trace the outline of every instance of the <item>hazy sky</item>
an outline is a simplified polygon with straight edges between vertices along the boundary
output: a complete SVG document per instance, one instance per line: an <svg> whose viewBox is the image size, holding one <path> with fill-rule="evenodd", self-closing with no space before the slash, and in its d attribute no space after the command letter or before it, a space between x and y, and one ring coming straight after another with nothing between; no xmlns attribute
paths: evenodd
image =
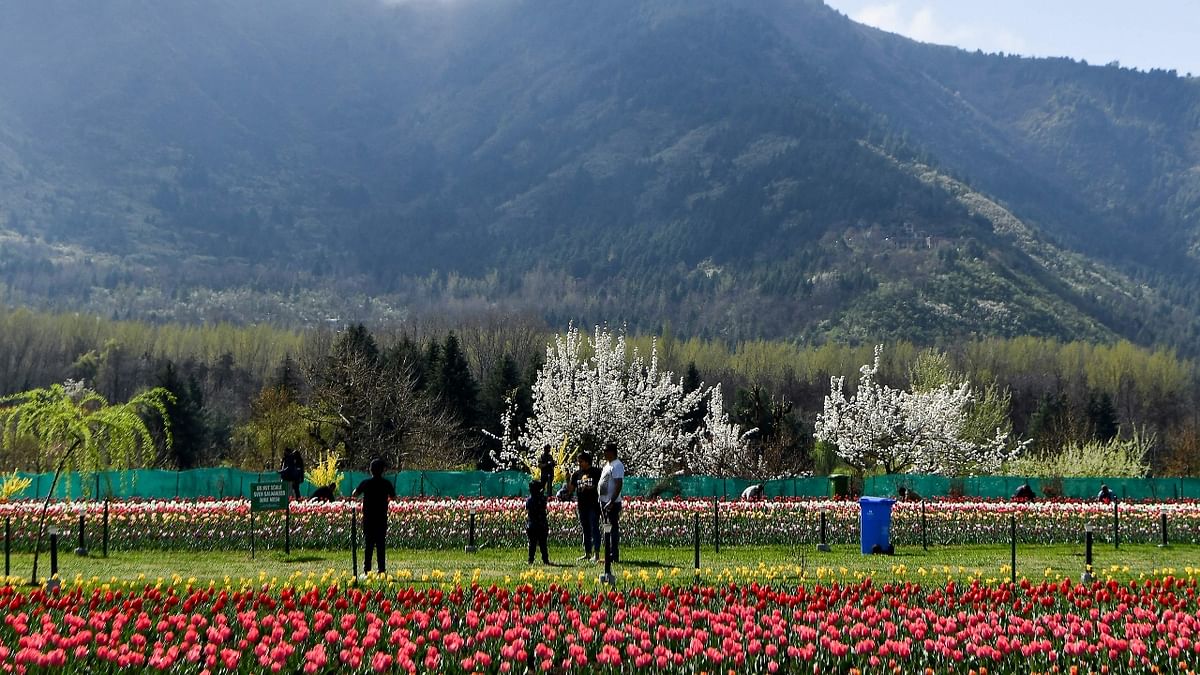
<svg viewBox="0 0 1200 675"><path fill-rule="evenodd" d="M1128 67L1175 69L1182 75L1189 72L1200 77L1200 0L824 0L827 4L857 21L923 41L994 52L1000 51L1035 56L1068 56L1100 66L1115 60Z"/></svg>

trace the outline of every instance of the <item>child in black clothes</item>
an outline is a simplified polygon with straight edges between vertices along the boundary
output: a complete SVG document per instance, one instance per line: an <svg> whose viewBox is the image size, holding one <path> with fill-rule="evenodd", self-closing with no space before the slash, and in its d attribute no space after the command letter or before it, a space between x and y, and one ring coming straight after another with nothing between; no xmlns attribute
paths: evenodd
<svg viewBox="0 0 1200 675"><path fill-rule="evenodd" d="M530 495L526 501L527 520L526 527L529 542L528 549L528 563L533 565L535 550L540 548L541 557L543 564L550 564L547 547L548 532L547 501L543 493L543 483L539 481L532 481L529 485Z"/></svg>

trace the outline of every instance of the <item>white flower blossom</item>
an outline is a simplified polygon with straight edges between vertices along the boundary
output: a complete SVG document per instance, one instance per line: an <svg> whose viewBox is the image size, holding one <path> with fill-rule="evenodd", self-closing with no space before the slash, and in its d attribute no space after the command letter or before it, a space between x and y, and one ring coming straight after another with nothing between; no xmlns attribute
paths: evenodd
<svg viewBox="0 0 1200 675"><path fill-rule="evenodd" d="M853 397L846 397L843 377L831 377L831 393L825 399L822 413L817 418L815 433L817 439L834 444L840 457L850 466L863 470L879 465L888 473L914 472L958 476L996 473L1003 463L1015 457L1025 445L1010 443L1008 434L998 428L995 437L982 445L964 439L969 411L974 400L970 383L946 384L921 392L907 392L891 388L876 381L882 350L881 345L876 347L873 363L862 366L858 389Z"/></svg>
<svg viewBox="0 0 1200 675"><path fill-rule="evenodd" d="M557 336L547 348L546 358L533 387L533 412L524 429L514 431L512 402L502 417L503 436L500 450L492 456L499 468L523 468L529 466L544 445L558 446L566 439L573 442L590 435L598 444L615 443L630 474L657 476L678 469L690 470L733 464L710 456L714 453L746 453L744 436L728 423L717 387L686 392L681 378L676 379L672 372L660 369L656 345L652 347L647 359L634 348L629 359L624 335L612 333L600 325L589 339L576 327L570 326L565 335ZM689 432L685 422L709 399L706 426Z"/></svg>

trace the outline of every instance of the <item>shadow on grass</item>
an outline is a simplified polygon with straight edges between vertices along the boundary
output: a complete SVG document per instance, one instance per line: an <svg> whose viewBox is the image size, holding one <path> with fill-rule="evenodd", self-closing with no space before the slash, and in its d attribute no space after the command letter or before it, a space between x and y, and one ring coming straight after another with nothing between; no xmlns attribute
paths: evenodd
<svg viewBox="0 0 1200 675"><path fill-rule="evenodd" d="M623 567L649 569L669 569L684 568L680 565L658 561L638 560L633 560L625 559L623 555L623 559L618 563L613 564ZM603 560L601 560L600 567L603 567Z"/></svg>
<svg viewBox="0 0 1200 675"><path fill-rule="evenodd" d="M281 555L275 558L280 562L289 563L300 563L319 562L328 560L329 558L325 556L309 554L310 555L299 555L287 556Z"/></svg>

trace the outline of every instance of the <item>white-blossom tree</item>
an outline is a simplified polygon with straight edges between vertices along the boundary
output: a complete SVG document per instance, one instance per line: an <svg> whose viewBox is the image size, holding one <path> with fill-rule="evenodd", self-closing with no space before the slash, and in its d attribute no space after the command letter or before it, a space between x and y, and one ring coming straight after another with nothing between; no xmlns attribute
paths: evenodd
<svg viewBox="0 0 1200 675"><path fill-rule="evenodd" d="M500 421L503 427L500 450L492 455L499 468L525 469L536 463L536 456L544 445L559 446L564 438L576 444L584 438L592 438L598 446L615 442L629 473L656 476L678 469L696 471L696 467L720 466L722 462L707 455L720 452L744 452L744 442L729 444L726 430L719 427L728 423L717 388L686 391L682 379L660 368L655 344L647 357L627 348L625 337L599 325L589 337L573 325L563 334L548 345L544 363L533 387L533 412L524 429L514 429L514 410L511 403ZM706 427L690 432L684 422L711 396L709 391L717 391L714 407L711 399L706 423L715 425L722 442L700 442Z"/></svg>
<svg viewBox="0 0 1200 675"><path fill-rule="evenodd" d="M861 471L880 464L887 473L895 473L911 467L915 462L912 445L906 433L905 414L900 391L876 381L882 350L881 346L876 348L873 363L861 366L858 388L853 396L846 396L844 377L836 376L831 378L831 394L824 399L823 410L816 420L815 437L835 445L840 458L850 466Z"/></svg>
<svg viewBox="0 0 1200 675"><path fill-rule="evenodd" d="M757 429L742 431L738 425L730 423L724 410L723 397L720 387L713 387L710 391L707 409L703 424L695 439L696 451L690 454L688 468L694 474L716 476L743 476L760 477L764 475L763 456L748 444L748 439L756 433Z"/></svg>
<svg viewBox="0 0 1200 675"><path fill-rule="evenodd" d="M882 350L881 345L876 347L873 363L861 367L858 389L853 396L846 396L843 377L831 377L831 391L816 422L816 438L834 444L841 459L856 469L865 470L878 465L888 473L916 472L958 476L993 473L1019 452L1022 445L1010 443L1007 430L997 429L994 437L982 442L972 441L968 432L968 414L974 399L969 382L942 381L914 392L898 390L876 381Z"/></svg>

